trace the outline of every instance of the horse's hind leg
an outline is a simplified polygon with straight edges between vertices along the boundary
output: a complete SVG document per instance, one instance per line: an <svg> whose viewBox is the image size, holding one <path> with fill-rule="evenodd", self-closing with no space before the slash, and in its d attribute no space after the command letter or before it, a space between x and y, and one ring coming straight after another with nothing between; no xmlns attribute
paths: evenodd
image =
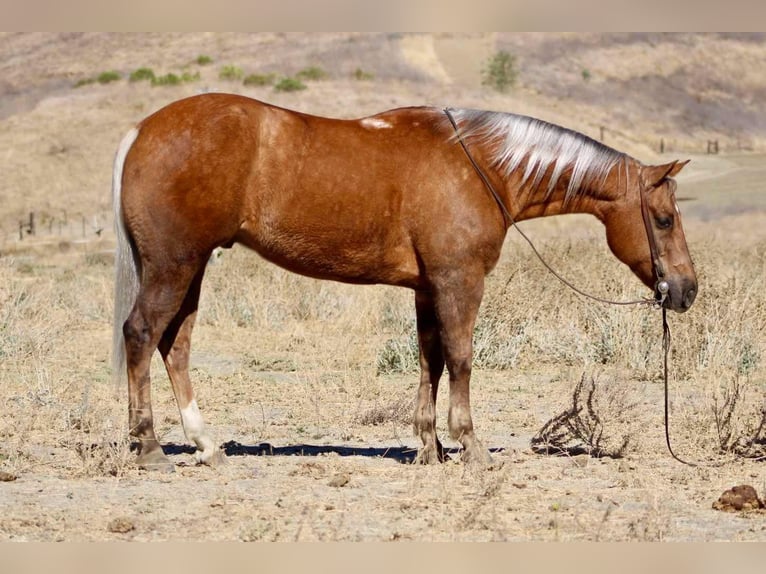
<svg viewBox="0 0 766 574"><path fill-rule="evenodd" d="M205 268L203 266L194 278L179 310L161 337L159 347L176 399L187 439L194 442L198 449L197 458L200 463L215 465L226 461L223 453L206 433L204 423L195 399L189 375L189 361L191 334L196 317L202 280Z"/></svg>
<svg viewBox="0 0 766 574"><path fill-rule="evenodd" d="M439 381L444 369L444 360L439 330L433 303L430 293L424 292L416 292L416 309L419 356L421 375L414 417L414 432L423 441L423 447L419 452L415 462L426 464L436 463L444 461L444 452L436 433L436 415L435 406L438 389Z"/></svg>
<svg viewBox="0 0 766 574"><path fill-rule="evenodd" d="M175 468L163 452L154 430L151 397L150 365L152 356L164 332L181 307L196 272L196 267L168 265L143 265L141 285L135 304L123 327L125 342L128 377L129 419L130 434L139 440L138 466L151 470L171 471Z"/></svg>

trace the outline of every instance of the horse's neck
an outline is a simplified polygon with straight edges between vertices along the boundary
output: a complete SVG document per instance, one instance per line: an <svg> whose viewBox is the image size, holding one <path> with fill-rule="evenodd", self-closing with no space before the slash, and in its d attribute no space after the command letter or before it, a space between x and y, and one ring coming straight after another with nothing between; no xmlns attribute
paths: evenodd
<svg viewBox="0 0 766 574"><path fill-rule="evenodd" d="M625 161L621 161L610 170L606 177L586 177L580 189L573 194L568 191L570 178L566 176L559 178L552 190L548 191L548 179L544 178L538 183L528 181L520 185L510 185L508 189L509 196L509 204L513 206L514 218L519 221L538 217L576 213L591 214L603 221L606 212L616 204L629 199L626 194L638 176L638 162L626 156Z"/></svg>

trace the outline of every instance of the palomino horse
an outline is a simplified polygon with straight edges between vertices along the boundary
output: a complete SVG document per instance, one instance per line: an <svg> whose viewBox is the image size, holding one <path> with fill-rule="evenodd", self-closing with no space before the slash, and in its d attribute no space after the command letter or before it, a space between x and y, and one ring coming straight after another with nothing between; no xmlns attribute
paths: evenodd
<svg viewBox="0 0 766 574"><path fill-rule="evenodd" d="M294 112L237 95L205 94L177 101L146 118L125 136L115 157L113 192L117 240L114 359L117 376L128 371L130 433L140 442L137 462L141 467L173 470L154 432L150 394L150 358L157 347L162 355L179 407L186 436L197 445L199 462L214 464L224 458L207 433L193 394L188 370L190 343L206 263L213 249L240 243L285 269L311 277L360 284L383 283L414 290L421 372L413 427L424 443L418 458L427 463L443 460L443 450L435 431L435 399L445 364L449 374L448 433L464 446L463 460L487 462L490 455L474 434L469 398L473 329L483 292L485 276L497 263L510 221L575 212L592 214L604 223L610 250L651 289L663 278L669 290L663 305L678 312L690 308L698 288L674 196L674 177L685 163L648 166L575 132L528 117L493 112L423 107L398 109L357 120L328 119Z"/></svg>

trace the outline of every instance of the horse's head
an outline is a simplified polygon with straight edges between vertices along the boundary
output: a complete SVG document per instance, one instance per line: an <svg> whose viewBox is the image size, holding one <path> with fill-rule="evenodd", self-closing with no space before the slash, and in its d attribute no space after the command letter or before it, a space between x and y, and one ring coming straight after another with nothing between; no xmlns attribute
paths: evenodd
<svg viewBox="0 0 766 574"><path fill-rule="evenodd" d="M679 312L687 311L694 301L697 293L697 280L693 264L687 246L675 197L676 184L672 178L689 162L674 162L657 166L639 166L638 178L630 181L623 200L616 202L605 218L608 243L614 254L622 261L649 287L655 290L657 300L661 297L660 290L667 286L667 294L664 304L666 308Z"/></svg>

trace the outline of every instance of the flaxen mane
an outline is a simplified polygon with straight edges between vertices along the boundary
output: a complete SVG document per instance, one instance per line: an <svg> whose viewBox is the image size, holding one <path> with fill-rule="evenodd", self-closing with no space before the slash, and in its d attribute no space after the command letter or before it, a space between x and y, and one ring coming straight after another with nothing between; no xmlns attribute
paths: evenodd
<svg viewBox="0 0 766 574"><path fill-rule="evenodd" d="M472 139L479 143L491 143L496 150L493 165L508 175L525 163L522 184L532 178L532 186L538 186L549 167L554 166L547 188L547 194L551 193L565 170L571 167L571 174L567 187L565 201L569 201L583 190L588 181L602 180L627 156L580 133L530 117L508 113L463 109L450 110L459 126L460 134L468 143Z"/></svg>

